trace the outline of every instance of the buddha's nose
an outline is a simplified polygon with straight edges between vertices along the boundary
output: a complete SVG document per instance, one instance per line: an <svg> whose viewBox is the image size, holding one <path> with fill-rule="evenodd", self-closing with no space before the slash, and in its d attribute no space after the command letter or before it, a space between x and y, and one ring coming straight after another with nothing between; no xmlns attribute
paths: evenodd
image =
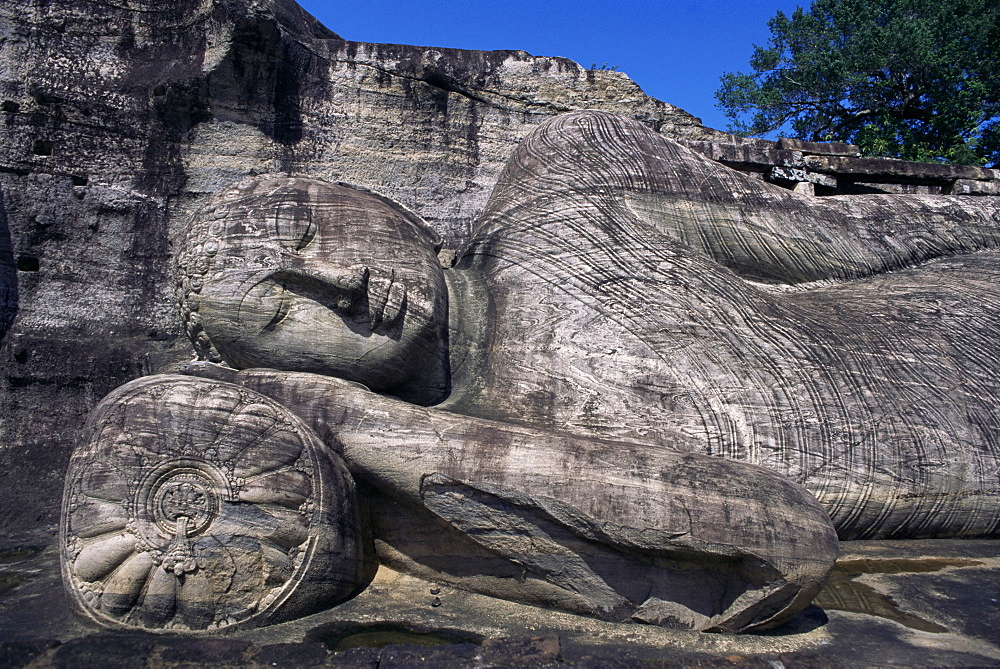
<svg viewBox="0 0 1000 669"><path fill-rule="evenodd" d="M405 284L399 281L391 268L387 273L379 273L369 279L368 286L369 315L373 330L381 326L383 330L389 329L398 321L405 311L407 294Z"/></svg>

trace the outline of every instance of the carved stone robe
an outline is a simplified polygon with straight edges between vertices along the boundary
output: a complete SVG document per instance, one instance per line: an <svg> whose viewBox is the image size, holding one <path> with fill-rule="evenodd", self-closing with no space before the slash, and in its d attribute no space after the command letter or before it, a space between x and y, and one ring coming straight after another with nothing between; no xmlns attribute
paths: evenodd
<svg viewBox="0 0 1000 669"><path fill-rule="evenodd" d="M453 358L454 395L442 406L452 411L581 434L666 445L761 464L803 483L828 510L842 538L996 535L1000 526L1000 375L997 360L1000 325L1000 210L974 197L887 196L805 197L725 168L634 123L594 111L556 117L527 137L510 161L455 272L469 277L467 289L487 304L481 314L468 315L483 337L475 350Z"/></svg>

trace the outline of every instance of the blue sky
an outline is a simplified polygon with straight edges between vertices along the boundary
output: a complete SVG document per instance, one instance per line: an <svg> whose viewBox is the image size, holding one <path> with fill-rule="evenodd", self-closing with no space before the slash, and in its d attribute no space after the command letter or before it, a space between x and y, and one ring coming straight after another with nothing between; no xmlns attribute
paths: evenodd
<svg viewBox="0 0 1000 669"><path fill-rule="evenodd" d="M747 70L753 44L765 44L768 38L767 22L779 9L790 14L799 4L808 7L810 0L733 0L729 2L709 0L535 0L492 0L436 2L429 0L299 0L299 4L332 30L348 40L487 50L500 49L522 49L536 56L566 56L586 67L607 65L629 74L649 95L678 106L701 118L706 125L725 130L727 122L713 98L723 71Z"/></svg>

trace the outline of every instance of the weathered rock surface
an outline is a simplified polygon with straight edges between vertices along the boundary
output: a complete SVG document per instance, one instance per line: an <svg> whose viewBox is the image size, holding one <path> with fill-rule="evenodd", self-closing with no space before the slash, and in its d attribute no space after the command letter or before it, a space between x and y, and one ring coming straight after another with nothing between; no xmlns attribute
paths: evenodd
<svg viewBox="0 0 1000 669"><path fill-rule="evenodd" d="M787 667L926 666L995 666L1000 659L1000 610L994 605L1000 596L1000 560L994 540L948 540L843 542L834 578L814 605L783 627L760 635L706 634L647 625L613 623L499 600L381 568L369 588L349 602L301 620L217 636L111 631L67 610L59 577L58 550L54 536L9 538L0 545L0 664L6 667L151 666L270 666L373 667L396 660L414 667L423 657L430 666L566 666L595 668L649 666L773 667L776 661Z"/></svg>
<svg viewBox="0 0 1000 669"><path fill-rule="evenodd" d="M418 217L383 196L314 179L265 176L225 188L192 218L178 256L178 291L187 330L201 357L237 367L285 369L239 373L209 364L191 370L259 389L304 419L375 495L368 501L382 560L405 571L490 594L601 617L734 632L773 624L799 609L818 588L835 551L831 528L795 479L819 499L843 537L991 536L1000 528L997 424L997 255L1000 207L994 199L930 196L822 199L798 195L719 165L629 120L599 111L562 114L529 133L507 163L469 245L447 270L437 262L438 238ZM717 456L759 464L789 478L782 491L761 471L709 457ZM381 399L356 384L398 399Z"/></svg>
<svg viewBox="0 0 1000 669"><path fill-rule="evenodd" d="M797 149L760 140L741 140L704 128L683 111L647 97L622 73L585 70L565 59L532 57L522 52L479 52L348 42L321 26L289 0L185 0L164 5L141 0L125 3L10 0L0 6L0 119L0 333L7 333L0 348L0 472L12 503L0 509L0 523L13 526L53 523L74 430L100 397L132 378L161 369L190 354L174 315L169 262L179 229L212 192L255 172L283 171L369 186L418 212L455 248L465 241L506 157L531 127L555 112L594 107L636 118L667 135L697 142L717 159L760 175L786 163L798 170ZM810 171L779 183L836 187L837 177ZM995 181L978 178L957 180L953 192L996 193ZM723 153L753 145L757 155L731 161Z"/></svg>
<svg viewBox="0 0 1000 669"><path fill-rule="evenodd" d="M0 507L0 525L21 526L53 522L74 432L98 399L126 381L190 356L175 314L170 262L176 237L190 213L224 185L258 172L283 171L367 185L420 212L454 248L465 239L506 157L529 128L558 111L598 107L639 118L661 130L701 139L718 135L681 110L645 96L623 73L586 70L562 58L535 58L523 52L479 52L348 42L322 26L290 0L73 1L63 2L12 0L0 4L0 305L0 376L0 477L10 503Z"/></svg>
<svg viewBox="0 0 1000 669"><path fill-rule="evenodd" d="M263 366L348 378L373 390L421 404L441 402L451 389L447 363L448 292L437 252L441 239L418 217L385 198L354 188L305 178L267 177L248 180L219 192L192 220L178 254L178 298L186 330L200 357L239 368Z"/></svg>
<svg viewBox="0 0 1000 669"><path fill-rule="evenodd" d="M717 159L784 185L804 184L842 192L855 183L897 180L900 191L996 194L996 173L983 170L933 173L911 164L864 163L842 155L850 149L735 140L700 126L689 114L649 98L620 73L587 71L564 59L346 42L285 0L185 0L173 3L38 0L0 5L0 148L0 373L0 482L5 492L0 527L36 527L53 522L75 428L100 397L131 378L173 366L191 353L175 317L170 263L187 218L225 185L261 172L287 172L366 185L408 206L429 222L452 248L465 243L508 154L535 125L554 113L594 107L637 119L653 130L693 142ZM772 300L779 288L747 290L754 307L733 308L734 319L781 326L785 317L841 319L816 348L796 347L794 334L777 336L756 358L754 382L777 391L789 383L817 398L846 381L832 414L822 416L748 392L738 384L696 392L715 396L716 423L697 424L693 432L735 457L768 463L805 481L849 481L843 488L811 485L849 533L939 533L970 519L960 532L986 532L994 506L986 493L996 451L996 419L982 399L996 396L996 330L995 256L990 256L991 230L965 214L996 206L930 200L894 211L893 222L913 216L927 224L887 255L858 253L854 247L832 261L854 282ZM673 227L684 243L746 278L795 282L810 274L832 281L811 251L802 267L783 264L785 250L720 235L724 249ZM485 416L543 425L589 392L584 385L555 394L538 384L539 415L507 415L508 405L536 380L516 392L475 402L456 396L452 407ZM633 429L612 421L613 390L595 405L579 404L565 429L585 436ZM723 229L733 213L775 201L772 192L734 183L745 200L731 204L732 176L712 182L727 214L707 218ZM845 462L835 451L797 462L781 459L817 435L843 445L852 434L863 442L865 458ZM834 220L860 222L864 235L885 233L876 208L829 204ZM645 224L665 206L644 192L617 202ZM905 468L883 470L867 433L882 439L903 436L893 457ZM632 384L656 385L682 418L694 416L687 394L666 395L654 372ZM849 517L861 496L867 509L913 509L916 516L884 518L875 511ZM874 345L882 367L857 354L855 368L838 364ZM937 285L910 264L924 261L940 270ZM700 328L706 313L697 304L681 315ZM726 319L714 332L742 336L741 324ZM644 616L677 617L677 608L651 606ZM945 486L940 509L921 500ZM683 424L667 426L684 443L692 432ZM481 298L483 286L470 281L457 287ZM766 418L757 428L732 406ZM567 306L557 296L550 303L557 322ZM612 313L646 306L609 301ZM886 499L883 493L893 480L907 484ZM214 614L196 616L192 627L216 621ZM612 278L608 292L631 295ZM898 245L894 229L879 244ZM710 350L708 360L740 346ZM604 184L586 184L599 200ZM779 366L793 350L791 372ZM887 389L903 389L892 406ZM389 530L391 504L380 512ZM693 170L683 178L704 178L706 171ZM865 471L856 485L854 466Z"/></svg>
<svg viewBox="0 0 1000 669"><path fill-rule="evenodd" d="M310 179L262 177L223 190L193 218L178 260L178 292L189 335L202 356L241 368L268 367L308 374L264 373L233 377L273 397L308 422L327 445L341 454L356 479L379 492L368 502L383 561L400 569L496 596L617 620L629 619L686 628L738 631L776 624L804 606L822 584L837 547L832 525L807 492L763 470L684 453L664 443L654 447L564 436L557 428L544 431L413 406L357 389L356 383L416 404L437 405L452 392L469 394L467 378L482 366L480 352L507 316L459 288L489 279L469 271L443 270L435 254L440 241L421 220L392 202L357 189ZM537 411L532 397L512 398L529 416ZM225 379L226 369L200 366L211 376ZM466 369L460 378L450 371L460 363ZM467 334L485 327L481 339ZM532 328L544 342L546 330Z"/></svg>
<svg viewBox="0 0 1000 669"><path fill-rule="evenodd" d="M302 178L260 178L226 189L193 219L181 257L179 280L188 329L202 356L234 365L322 373L364 384L376 391L463 414L594 438L608 438L743 460L770 468L806 485L829 511L842 537L991 536L1000 526L996 397L1000 391L996 335L1000 310L996 288L1000 209L995 199L934 196L827 198L802 197L718 165L633 122L598 112L581 112L552 118L527 137L511 157L470 244L453 268L442 270L433 256L437 240L417 218L387 200L346 187Z"/></svg>

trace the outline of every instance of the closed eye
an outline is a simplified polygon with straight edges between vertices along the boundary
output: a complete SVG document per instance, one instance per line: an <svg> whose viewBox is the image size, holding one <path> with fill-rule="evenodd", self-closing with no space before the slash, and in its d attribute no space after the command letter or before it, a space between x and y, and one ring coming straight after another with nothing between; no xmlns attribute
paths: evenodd
<svg viewBox="0 0 1000 669"><path fill-rule="evenodd" d="M272 331L278 324L284 320L288 313L290 304L289 296L285 286L280 283L275 283L271 289L263 296L262 301L275 307L275 312L268 324L264 326L263 331Z"/></svg>

